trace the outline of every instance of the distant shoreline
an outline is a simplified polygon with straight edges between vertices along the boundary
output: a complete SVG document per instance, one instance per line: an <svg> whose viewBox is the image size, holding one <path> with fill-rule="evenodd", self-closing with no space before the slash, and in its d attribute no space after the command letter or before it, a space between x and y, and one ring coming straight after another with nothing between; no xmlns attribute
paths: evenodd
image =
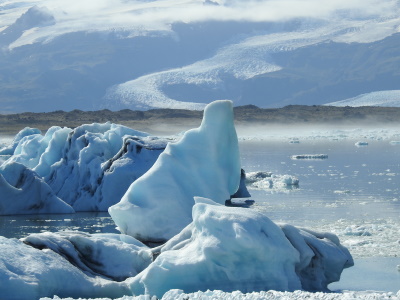
<svg viewBox="0 0 400 300"><path fill-rule="evenodd" d="M134 129L148 132L154 134L170 134L198 126L202 120L203 111L197 111L174 109L154 109L146 111L134 111L127 109L119 111L102 110L96 111L86 111L74 110L69 112L59 111L44 113L33 113L29 112L16 114L0 115L0 134L13 135L25 127L37 128L44 131L53 126L57 126L74 128L83 124L110 122L125 125ZM400 107L348 107L291 105L280 108L259 108L253 105L234 107L236 125L258 125L301 125L312 126L318 124L329 126L361 126L388 125L393 126L400 125Z"/></svg>

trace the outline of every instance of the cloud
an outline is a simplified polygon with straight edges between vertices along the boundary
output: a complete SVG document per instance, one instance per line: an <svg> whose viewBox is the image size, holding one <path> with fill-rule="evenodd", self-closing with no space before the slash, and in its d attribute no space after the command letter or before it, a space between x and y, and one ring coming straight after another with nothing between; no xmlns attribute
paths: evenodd
<svg viewBox="0 0 400 300"><path fill-rule="evenodd" d="M301 18L308 18L329 21L341 18L361 19L372 18L386 18L400 14L399 2L394 0L260 0L213 0L220 5L205 5L204 0L159 0L153 1L121 0L82 0L78 1L62 0L43 0L41 1L27 1L19 3L21 14L30 6L36 5L49 8L57 21L55 26L34 31L30 39L42 40L46 38L51 38L60 34L68 32L90 30L106 30L121 29L134 31L139 28L146 30L168 30L171 24L178 22L183 22L187 23L213 20L218 21L274 22L279 21L286 21Z"/></svg>

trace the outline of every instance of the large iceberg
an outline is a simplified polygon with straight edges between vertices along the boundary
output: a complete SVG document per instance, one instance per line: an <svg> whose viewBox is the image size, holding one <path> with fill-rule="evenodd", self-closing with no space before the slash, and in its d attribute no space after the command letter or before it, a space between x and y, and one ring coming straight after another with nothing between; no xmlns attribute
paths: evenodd
<svg viewBox="0 0 400 300"><path fill-rule="evenodd" d="M193 221L165 244L151 249L132 237L121 234L89 234L81 232L65 232L32 234L20 240L0 238L0 294L9 299L36 299L40 297L57 295L63 297L116 297L124 295L144 295L161 297L171 289L180 289L187 293L212 290L251 292L271 290L288 291L300 290L315 291L328 291L327 287L329 283L339 280L343 269L353 265L353 260L347 249L341 246L336 236L328 233L317 233L287 225L277 225L264 215L252 209L227 207L206 198L196 197L195 204L192 209ZM3 286L1 282L11 282Z"/></svg>
<svg viewBox="0 0 400 300"><path fill-rule="evenodd" d="M239 187L241 172L240 160L237 135L234 127L232 101L220 100L210 104L205 108L203 120L199 128L187 131L179 142L173 144L169 144L149 171L131 185L119 203L109 208L109 212L121 232L135 237L140 240L158 242L167 240L178 233L192 221L191 211L194 204L193 197L197 196L215 199L218 203L223 203L236 193Z"/></svg>
<svg viewBox="0 0 400 300"><path fill-rule="evenodd" d="M108 207L118 202L124 194L132 182L141 176L153 165L160 153L164 150L167 140L154 137L142 132L134 130L124 126L110 123L98 124L94 123L80 126L74 129L53 126L43 135L39 130L28 128L23 129L14 139L13 143L1 151L12 156L3 163L2 172L3 176L10 177L7 173L17 174L22 181L27 177L23 175L30 172L38 179L42 179L41 184L49 193L73 207L75 211L107 211ZM5 192L1 196L1 200L5 206L9 202L17 203L23 200L14 201L9 197L2 196L16 194L14 190L4 183L0 186ZM7 213L37 213L37 210L31 210L15 205L9 205ZM42 212L65 213L65 209L57 210L55 205L50 205L51 200L40 202L50 207L42 207ZM27 183L21 182L24 187L24 192L35 198L43 197L34 190L27 190L31 186ZM25 168L15 167L22 164Z"/></svg>
<svg viewBox="0 0 400 300"><path fill-rule="evenodd" d="M134 295L147 294L161 297L170 289L182 289L187 293L199 291L216 290L249 292L267 290L293 291L301 289L311 291L327 291L328 284L339 279L343 269L353 265L353 260L347 249L340 245L336 236L325 233L317 233L299 229L289 225L278 226L262 214L251 209L226 207L204 198L196 198L196 203L193 208L193 222L159 249L160 254L150 266L136 276L127 280Z"/></svg>

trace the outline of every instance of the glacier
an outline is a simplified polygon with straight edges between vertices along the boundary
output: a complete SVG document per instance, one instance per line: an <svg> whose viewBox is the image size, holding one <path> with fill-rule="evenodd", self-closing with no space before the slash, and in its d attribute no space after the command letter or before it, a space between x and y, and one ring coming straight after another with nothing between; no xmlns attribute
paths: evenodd
<svg viewBox="0 0 400 300"><path fill-rule="evenodd" d="M110 213L122 234L91 234L75 231L47 232L29 235L19 240L0 237L0 294L10 300L38 299L42 297L73 297L78 298L138 296L160 298L177 288L186 293L205 292L210 289L234 293L261 292L267 290L290 291L328 291L328 284L339 280L343 269L353 266L353 257L334 234L312 231L285 224L275 224L265 215L253 209L225 206L225 201L237 192L244 177L240 165L240 158L231 101L219 100L206 106L201 127L187 131L177 143L169 143L152 167L129 187L120 202L110 207ZM131 132L127 128L109 124L93 124L80 127L76 132L69 132L63 157L77 157L88 166L93 159L93 154L108 150L111 160L104 162L112 165L114 157L117 162L129 146L122 142L128 139L134 142L133 152L142 151L145 145L139 143L151 137L133 137L122 133ZM23 151L17 153L21 154L1 167L19 166L25 168L21 163L13 160L28 161L35 165L38 160ZM40 145L44 137L36 134L32 137L27 136L23 142L34 145ZM46 154L45 147L27 147L37 149ZM112 147L118 153L112 156ZM104 157L103 153L94 160ZM71 142L76 138L78 144Z"/></svg>
<svg viewBox="0 0 400 300"><path fill-rule="evenodd" d="M399 14L399 2L390 0L338 1L285 1L209 1L195 0L131 1L111 0L100 3L87 1L79 6L64 0L46 0L24 1L10 0L0 3L2 15L0 22L0 68L3 79L0 83L0 97L3 101L0 111L7 113L80 109L87 110L106 108L114 110L122 109L179 108L203 109L206 103L218 99L233 99L236 105L254 104L261 107L278 107L289 104L326 104L372 92L397 89L398 76ZM398 98L391 101L391 105L398 105Z"/></svg>

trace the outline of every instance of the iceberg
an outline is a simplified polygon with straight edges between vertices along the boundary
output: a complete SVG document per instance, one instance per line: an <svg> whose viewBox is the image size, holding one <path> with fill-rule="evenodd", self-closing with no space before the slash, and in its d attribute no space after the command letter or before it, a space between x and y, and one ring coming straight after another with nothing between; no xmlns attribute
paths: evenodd
<svg viewBox="0 0 400 300"><path fill-rule="evenodd" d="M62 231L64 232L52 233L48 232L36 234L32 234L25 238L21 239L22 242L33 247L41 250L48 249L58 254L67 260L73 265L92 277L98 276L115 281L122 281L129 277L133 277L142 271L152 262L153 258L152 253L148 247L132 237L121 234L92 234L76 231Z"/></svg>
<svg viewBox="0 0 400 300"><path fill-rule="evenodd" d="M336 236L328 233L317 233L296 228L289 225L278 226L264 215L254 210L243 208L226 207L205 198L196 197L196 203L193 207L193 222L160 248L160 254L144 271L127 281L134 295L147 294L161 298L170 289L180 289L188 293L211 290L221 290L225 292L240 291L244 293L265 290L292 291L297 290L320 291L328 291L328 284L339 279L343 269L353 265L353 260L347 249L341 246Z"/></svg>
<svg viewBox="0 0 400 300"><path fill-rule="evenodd" d="M250 172L246 174L246 182L250 188L269 190L280 191L284 191L289 190L294 188L298 188L299 184L299 180L297 177L290 175L275 175L270 172L259 171L257 172Z"/></svg>
<svg viewBox="0 0 400 300"><path fill-rule="evenodd" d="M147 299L153 296L160 298L166 295L173 298L184 293L196 293L211 290L235 293L251 293L271 290L282 291L329 291L328 284L339 280L343 270L355 264L351 255L334 234L316 232L284 224L275 224L265 215L253 209L222 205L241 189L240 185L245 179L240 164L237 136L233 123L232 101L216 101L207 106L201 126L185 133L180 142L168 144L153 166L142 176L132 183L119 203L108 209L122 234L91 234L75 231L33 234L19 240L0 237L0 295L11 300L37 299L41 297L109 298L142 296ZM36 148L41 154L38 161L35 155L29 155L30 145L40 145L46 138L40 135L24 139L25 144L14 158L52 170L51 176L45 178L59 182L64 174L71 174L62 185L69 185L68 180L92 180L91 172L95 171L95 176L102 174L102 182L107 172L120 174L114 178L108 178L108 193L114 193L119 187L119 178L132 167L125 160L133 160L136 155L155 156L151 152L164 143L156 138L125 135L127 129L106 124L92 124L70 131L64 147L57 148L59 152L48 151L49 146ZM19 176L24 172L36 173L20 163L12 159L1 166L6 179L17 186L27 182ZM270 173L259 173L255 178L267 179ZM50 153L62 153L61 161L57 161ZM165 242L150 249L146 244ZM69 172L60 170L62 164L67 170L70 163ZM53 135L58 132L62 129L54 129ZM49 153L47 159L43 158L44 153Z"/></svg>
<svg viewBox="0 0 400 300"><path fill-rule="evenodd" d="M44 248L40 250L30 246L16 239L7 239L0 236L0 294L2 299L13 300L28 300L57 295L61 297L91 297L104 297L117 298L130 293L128 287L122 282L113 281L101 276L94 276L89 273L83 271L72 264L62 256L48 248Z"/></svg>
<svg viewBox="0 0 400 300"><path fill-rule="evenodd" d="M26 128L16 135L12 144L0 151L12 154L2 165L9 165L6 170L11 170L16 163L21 164L30 169L43 181L42 185L48 185L47 189L77 211L105 211L120 200L132 182L141 176L153 165L160 153L164 150L167 140L149 136L148 134L120 125L109 123L99 124L95 123L80 126L74 129L53 126L43 136L38 129ZM65 213L65 210L56 211L48 208L48 212L59 213ZM37 213L33 210L25 210L24 213ZM21 171L21 168L17 168L11 172ZM20 213L17 210L13 211L9 213ZM3 202L8 200L2 197ZM26 178L19 174L20 178Z"/></svg>
<svg viewBox="0 0 400 300"><path fill-rule="evenodd" d="M187 131L179 142L173 144L169 144L148 172L132 183L120 202L110 207L108 211L121 232L132 236L143 241L164 242L177 234L192 221L191 211L194 204L193 197L197 196L214 199L222 204L237 192L240 183L241 169L237 135L234 127L232 102L227 100L220 100L210 104L205 108L203 120L199 128Z"/></svg>
<svg viewBox="0 0 400 300"><path fill-rule="evenodd" d="M326 154L301 154L299 155L293 155L292 154L291 159L295 160L304 159L328 159L328 155Z"/></svg>
<svg viewBox="0 0 400 300"><path fill-rule="evenodd" d="M27 127L26 127L18 133L14 138L11 144L11 145L8 146L1 149L0 150L0 155L13 155L16 148L21 140L22 139L27 136L39 134L41 134L41 131L38 129Z"/></svg>
<svg viewBox="0 0 400 300"><path fill-rule="evenodd" d="M21 164L13 162L0 166L0 215L46 213L75 213L74 209L55 195L53 191L38 174Z"/></svg>

